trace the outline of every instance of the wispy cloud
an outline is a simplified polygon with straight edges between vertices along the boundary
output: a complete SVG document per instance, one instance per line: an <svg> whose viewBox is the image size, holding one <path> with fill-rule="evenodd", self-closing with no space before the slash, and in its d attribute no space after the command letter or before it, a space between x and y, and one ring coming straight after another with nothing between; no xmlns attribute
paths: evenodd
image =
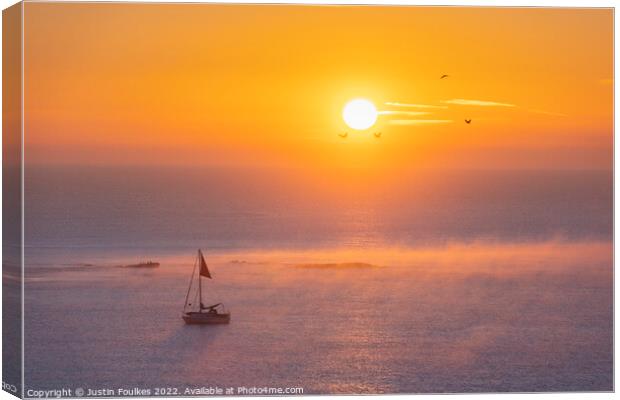
<svg viewBox="0 0 620 400"><path fill-rule="evenodd" d="M446 106L437 105L417 104L406 103L396 102L386 102L385 105L397 107L401 107L420 108L445 109L449 107Z"/></svg>
<svg viewBox="0 0 620 400"><path fill-rule="evenodd" d="M378 114L381 115L410 116L417 116L426 115L430 114L430 112L418 111L398 111L386 110L384 111L379 111Z"/></svg>
<svg viewBox="0 0 620 400"><path fill-rule="evenodd" d="M404 119L399 120L390 120L388 123L392 125L417 125L436 124L440 124L451 123L454 121L452 120L437 120L417 119Z"/></svg>
<svg viewBox="0 0 620 400"><path fill-rule="evenodd" d="M513 104L490 101L476 100L464 99L452 99L450 100L446 100L441 102L449 104L472 106L496 107L517 107Z"/></svg>

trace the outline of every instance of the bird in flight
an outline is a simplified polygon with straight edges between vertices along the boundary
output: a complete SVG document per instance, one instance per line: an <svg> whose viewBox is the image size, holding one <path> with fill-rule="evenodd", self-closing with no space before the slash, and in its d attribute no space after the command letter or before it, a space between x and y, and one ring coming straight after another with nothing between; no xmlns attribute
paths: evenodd
<svg viewBox="0 0 620 400"><path fill-rule="evenodd" d="M444 74L439 78L442 79L447 78L450 76L446 74Z"/></svg>
<svg viewBox="0 0 620 400"><path fill-rule="evenodd" d="M375 132L374 134L375 138L380 138L382 133L383 132Z"/></svg>
<svg viewBox="0 0 620 400"><path fill-rule="evenodd" d="M338 135L342 138L345 138L349 135L347 134L349 133L345 132Z"/></svg>
<svg viewBox="0 0 620 400"><path fill-rule="evenodd" d="M465 119L464 121L468 124L470 124L472 120L470 119Z"/></svg>

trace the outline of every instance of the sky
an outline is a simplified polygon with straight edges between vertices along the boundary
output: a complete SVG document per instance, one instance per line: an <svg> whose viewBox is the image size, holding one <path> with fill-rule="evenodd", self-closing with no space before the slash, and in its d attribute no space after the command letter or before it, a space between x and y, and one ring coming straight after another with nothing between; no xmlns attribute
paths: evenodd
<svg viewBox="0 0 620 400"><path fill-rule="evenodd" d="M25 135L27 164L58 165L172 165L318 167L525 169L612 169L613 133L613 9L314 6L161 4L105 4L25 3ZM346 102L358 97L372 101L379 113L377 123L366 131L355 131L346 126L341 115Z"/></svg>

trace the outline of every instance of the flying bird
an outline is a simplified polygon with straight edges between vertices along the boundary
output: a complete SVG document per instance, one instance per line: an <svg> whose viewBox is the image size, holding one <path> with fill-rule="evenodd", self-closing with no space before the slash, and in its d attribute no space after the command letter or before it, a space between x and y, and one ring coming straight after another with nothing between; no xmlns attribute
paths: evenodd
<svg viewBox="0 0 620 400"><path fill-rule="evenodd" d="M349 135L347 134L349 133L345 132L338 135L342 138L345 138Z"/></svg>
<svg viewBox="0 0 620 400"><path fill-rule="evenodd" d="M449 77L449 75L445 74L444 74L439 78L442 79Z"/></svg>
<svg viewBox="0 0 620 400"><path fill-rule="evenodd" d="M375 138L380 138L382 133L383 132L375 132L374 134Z"/></svg>
<svg viewBox="0 0 620 400"><path fill-rule="evenodd" d="M470 124L472 120L470 119L465 119L464 121L468 124Z"/></svg>

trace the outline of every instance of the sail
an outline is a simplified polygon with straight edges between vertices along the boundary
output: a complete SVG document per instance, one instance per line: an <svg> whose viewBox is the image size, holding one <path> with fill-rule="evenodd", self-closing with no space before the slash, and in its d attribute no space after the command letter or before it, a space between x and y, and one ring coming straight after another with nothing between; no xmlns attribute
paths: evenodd
<svg viewBox="0 0 620 400"><path fill-rule="evenodd" d="M212 278L202 253L199 249L199 254L200 262L199 260L200 268L200 275L210 279Z"/></svg>

